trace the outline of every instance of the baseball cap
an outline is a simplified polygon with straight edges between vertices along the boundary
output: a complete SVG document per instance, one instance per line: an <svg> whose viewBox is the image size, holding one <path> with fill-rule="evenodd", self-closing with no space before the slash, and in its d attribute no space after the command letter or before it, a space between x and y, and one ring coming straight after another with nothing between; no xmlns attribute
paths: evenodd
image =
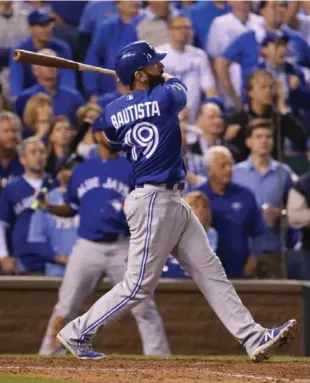
<svg viewBox="0 0 310 383"><path fill-rule="evenodd" d="M267 32L262 42L262 46L266 46L267 45L271 42L278 42L282 41L286 43L289 41L289 37L285 32L281 31L276 31L278 32Z"/></svg>
<svg viewBox="0 0 310 383"><path fill-rule="evenodd" d="M30 26L46 24L46 23L54 21L54 19L47 10L41 9L35 9L30 12L28 16L28 23Z"/></svg>

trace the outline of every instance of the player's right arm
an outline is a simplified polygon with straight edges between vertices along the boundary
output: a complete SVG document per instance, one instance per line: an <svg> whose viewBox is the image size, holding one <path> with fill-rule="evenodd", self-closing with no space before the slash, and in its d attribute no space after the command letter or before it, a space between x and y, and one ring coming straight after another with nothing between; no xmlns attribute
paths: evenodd
<svg viewBox="0 0 310 383"><path fill-rule="evenodd" d="M2 270L9 274L16 274L17 270L15 264L15 258L10 256L8 248L7 239L7 229L11 224L13 222L14 216L12 203L10 199L10 194L8 188L9 187L5 187L1 193L0 202L0 263Z"/></svg>

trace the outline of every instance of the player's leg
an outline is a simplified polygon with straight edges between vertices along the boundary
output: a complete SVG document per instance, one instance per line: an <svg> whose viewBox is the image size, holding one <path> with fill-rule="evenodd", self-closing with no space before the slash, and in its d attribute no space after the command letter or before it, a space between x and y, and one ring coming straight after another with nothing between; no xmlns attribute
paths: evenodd
<svg viewBox="0 0 310 383"><path fill-rule="evenodd" d="M100 251L100 245L83 239L78 239L73 249L72 254L69 259L62 284L59 291L58 301L49 320L45 334L39 352L40 355L51 355L60 350L57 348L56 335L65 324L69 320L76 316L82 302L93 292L102 276L104 267L103 263L104 259Z"/></svg>
<svg viewBox="0 0 310 383"><path fill-rule="evenodd" d="M132 309L132 313L135 317L142 342L143 353L146 355L169 355L171 354L162 319L157 310L156 304L152 296L142 301L141 303ZM113 286L123 281L124 275L126 270L126 266L129 248L129 242L128 238L123 240L119 241L113 246L107 259L106 274Z"/></svg>
<svg viewBox="0 0 310 383"><path fill-rule="evenodd" d="M204 229L201 225L196 216L192 213L187 227L181 238L177 248L176 256L184 268L197 284L199 288L221 321L230 332L245 348L249 356L252 356L259 346L267 330L256 323L250 313L243 304L237 294L232 284L228 279L221 263L219 259L211 248ZM265 358L269 355L263 355ZM186 207L190 210L190 206Z"/></svg>
<svg viewBox="0 0 310 383"><path fill-rule="evenodd" d="M160 188L152 186L148 186L141 189L136 189L126 198L125 211L131 234L127 268L123 281L115 286L95 303L85 314L77 318L60 331L58 338L61 343L77 357L82 358L93 358L102 357L97 353L89 352L91 340L96 333L100 326L104 325L122 316L142 301L152 295L160 277L168 255L178 242L185 225L186 217L181 215L179 202L181 193L165 191Z"/></svg>

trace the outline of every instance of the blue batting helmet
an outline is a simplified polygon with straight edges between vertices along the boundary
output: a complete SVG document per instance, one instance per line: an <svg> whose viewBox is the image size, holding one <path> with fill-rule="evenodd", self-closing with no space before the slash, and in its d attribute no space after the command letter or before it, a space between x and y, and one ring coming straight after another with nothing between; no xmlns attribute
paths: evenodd
<svg viewBox="0 0 310 383"><path fill-rule="evenodd" d="M130 85L133 76L136 71L140 70L144 67L157 63L164 59L167 53L163 52L157 52L150 44L145 41L138 41L129 44L125 46L117 53L115 63L115 70L121 82L125 85Z"/></svg>

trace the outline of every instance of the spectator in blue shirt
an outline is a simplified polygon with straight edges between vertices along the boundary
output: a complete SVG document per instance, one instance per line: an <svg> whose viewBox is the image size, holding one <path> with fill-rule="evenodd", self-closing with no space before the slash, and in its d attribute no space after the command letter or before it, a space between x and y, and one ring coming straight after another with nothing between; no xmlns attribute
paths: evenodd
<svg viewBox="0 0 310 383"><path fill-rule="evenodd" d="M230 7L227 3L227 1L198 1L195 5L186 9L182 10L182 14L183 14L191 19L193 26L197 39L197 46L203 50L206 46L208 37L209 29L213 21L216 17L221 16L231 11Z"/></svg>
<svg viewBox="0 0 310 383"><path fill-rule="evenodd" d="M12 50L19 49L27 50L37 52L44 48L48 48L56 52L58 56L67 59L72 59L72 54L68 45L64 42L53 37L53 30L54 20L46 10L35 9L28 15L28 22L31 36L15 46ZM24 64L14 61L11 54L10 63L10 91L12 97L16 97L21 91L30 87L36 84L36 79L29 64ZM63 69L59 71L59 83L64 86L71 88L76 88L75 72L67 69Z"/></svg>
<svg viewBox="0 0 310 383"><path fill-rule="evenodd" d="M76 110L85 103L80 93L76 89L67 87L61 84L60 79L60 72L58 69L34 65L32 68L37 83L31 87L24 90L18 94L14 104L14 111L22 118L25 106L28 100L34 95L42 92L47 94L51 97L53 106L54 114L56 115L64 115L68 117L72 123L76 122ZM51 56L57 56L55 52L49 49L42 49L39 53L45 54Z"/></svg>
<svg viewBox="0 0 310 383"><path fill-rule="evenodd" d="M79 216L70 217L64 218L53 215L44 210L39 209L32 215L29 228L28 237L28 242L47 243L53 250L56 256L58 254L68 258L71 253L77 238L77 230L79 223ZM62 205L64 202L64 197L68 180L76 163L71 161L59 174L58 177L60 181L60 186L52 190L49 194L49 201L54 205ZM45 266L45 276L62 277L65 271L65 265L63 265L52 263L47 263Z"/></svg>
<svg viewBox="0 0 310 383"><path fill-rule="evenodd" d="M230 65L234 62L238 63L241 67L242 80L242 84L244 91L249 76L258 65L261 52L260 44L261 44L268 31L283 31L289 38L287 54L287 58L292 61L296 62L300 65L305 67L310 68L310 48L304 38L299 34L284 24L285 8L284 2L261 1L261 12L264 17L264 23L260 32L247 31L234 40L221 54L216 60L215 65L218 80L227 94L230 98L237 109L241 109L242 105L242 101L237 95L232 85L229 73Z"/></svg>
<svg viewBox="0 0 310 383"><path fill-rule="evenodd" d="M10 274L40 272L44 270L45 263L48 261L54 263L65 263L64 257L58 257L48 245L40 243L30 243L27 241L29 224L33 213L30 208L32 203L35 192L40 189L45 178L46 150L41 140L36 137L32 137L22 142L19 153L21 162L25 169L25 173L8 183L1 193L0 202L0 261L3 271ZM10 238L9 242L6 236L9 232ZM10 241L12 246L8 246Z"/></svg>
<svg viewBox="0 0 310 383"><path fill-rule="evenodd" d="M0 194L2 188L6 186L7 182L13 178L19 176L24 173L24 169L19 160L17 150L18 146L21 141L21 122L19 118L12 113L7 111L0 112Z"/></svg>
<svg viewBox="0 0 310 383"><path fill-rule="evenodd" d="M118 14L108 19L100 25L95 34L87 53L85 61L86 64L99 66L110 69L114 69L114 61L116 54L120 48L127 44L137 40L137 35L135 27L131 23L132 18L139 12L140 2L136 1L119 1L117 4ZM108 92L112 92L116 90L116 80L111 76L88 72L83 72L83 83L84 89L88 97L100 95Z"/></svg>
<svg viewBox="0 0 310 383"><path fill-rule="evenodd" d="M253 119L248 126L246 143L249 148L251 153L247 160L237 164L234 168L232 181L240 185L249 188L254 194L256 201L262 212L267 229L264 234L254 239L252 247L258 253L264 254L260 259L260 270L265 272L261 276L278 278L282 276L281 253L282 249L281 238L281 228L280 221L282 214L282 210L287 198L288 192L293 183L293 179L297 178L288 166L272 159L271 155L274 143L273 136L274 128L270 120L264 119Z"/></svg>
<svg viewBox="0 0 310 383"><path fill-rule="evenodd" d="M289 37L286 33L281 31L277 33L268 31L262 43L262 54L263 58L261 59L258 68L270 71L274 77L281 81L284 90L286 102L289 106L294 117L300 120L302 115L303 110L310 110L310 92L307 85L303 71L296 63L292 63L288 61L287 56Z"/></svg>
<svg viewBox="0 0 310 383"><path fill-rule="evenodd" d="M218 233L218 240L217 253L229 278L245 278L252 277L255 272L258 261L259 254L250 246L250 242L264 233L265 227L260 210L257 205L254 195L248 188L238 185L231 181L232 177L233 161L230 151L226 148L221 146L215 146L210 148L206 155L206 164L208 171L209 177L207 182L198 188L202 193L206 194L209 199L212 213L212 218L213 226Z"/></svg>
<svg viewBox="0 0 310 383"><path fill-rule="evenodd" d="M100 25L103 22L113 15L117 13L116 1L90 1L86 6L83 11L79 24L79 31L84 34L88 35L91 39L93 37L96 30Z"/></svg>

